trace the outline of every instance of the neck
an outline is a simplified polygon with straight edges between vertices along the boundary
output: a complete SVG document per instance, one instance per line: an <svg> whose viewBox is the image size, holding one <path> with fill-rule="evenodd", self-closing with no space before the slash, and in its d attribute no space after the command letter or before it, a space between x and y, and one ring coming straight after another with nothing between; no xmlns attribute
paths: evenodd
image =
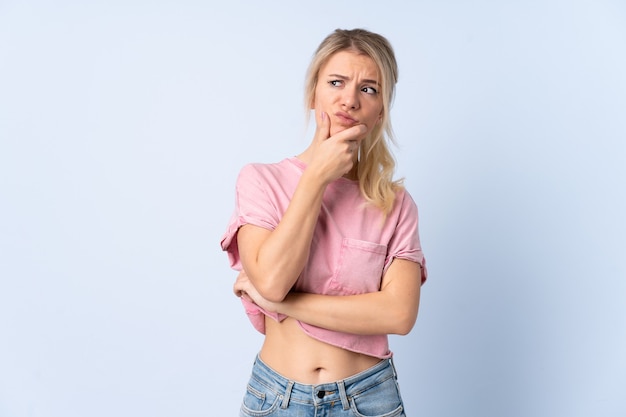
<svg viewBox="0 0 626 417"><path fill-rule="evenodd" d="M355 157L353 168L342 177L355 181L359 179L358 176L358 158Z"/></svg>

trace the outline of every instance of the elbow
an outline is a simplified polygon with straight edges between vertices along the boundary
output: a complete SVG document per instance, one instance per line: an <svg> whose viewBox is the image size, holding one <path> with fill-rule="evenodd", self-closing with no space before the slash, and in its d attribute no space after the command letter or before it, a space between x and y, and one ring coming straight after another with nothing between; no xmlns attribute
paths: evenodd
<svg viewBox="0 0 626 417"><path fill-rule="evenodd" d="M283 301L288 293L290 289L285 289L275 284L270 281L256 286L258 293L266 300L273 303L279 303Z"/></svg>
<svg viewBox="0 0 626 417"><path fill-rule="evenodd" d="M404 311L406 312L400 312L396 316L394 320L394 324L391 333L404 336L404 335L408 335L413 328L415 324L417 317L417 312L413 313Z"/></svg>
<svg viewBox="0 0 626 417"><path fill-rule="evenodd" d="M286 286L282 281L280 276L273 273L268 273L258 268L259 267L254 268L251 266L246 270L244 265L244 269L246 271L250 282L260 297L272 303L281 303L290 291L290 287L285 288Z"/></svg>
<svg viewBox="0 0 626 417"><path fill-rule="evenodd" d="M280 303L285 299L286 295L286 293L272 292L263 293L259 293L268 301L274 303Z"/></svg>
<svg viewBox="0 0 626 417"><path fill-rule="evenodd" d="M403 336L408 335L414 326L414 323L398 323L395 327L393 334L395 334Z"/></svg>

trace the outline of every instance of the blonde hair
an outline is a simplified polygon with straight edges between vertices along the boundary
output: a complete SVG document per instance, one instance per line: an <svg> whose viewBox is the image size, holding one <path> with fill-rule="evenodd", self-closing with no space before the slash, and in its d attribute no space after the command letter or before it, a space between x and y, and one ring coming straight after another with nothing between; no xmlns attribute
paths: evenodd
<svg viewBox="0 0 626 417"><path fill-rule="evenodd" d="M348 50L369 56L378 67L383 103L383 110L381 120L361 143L357 170L360 189L365 199L370 203L382 210L386 216L393 208L397 191L402 189L402 180L393 180L395 161L387 142L394 142L393 132L390 120L389 110L394 97L395 87L398 77L398 68L393 49L386 38L378 34L362 29L345 30L337 29L325 38L316 50L307 72L305 83L305 102L307 114L313 106L319 71L332 55L340 51Z"/></svg>

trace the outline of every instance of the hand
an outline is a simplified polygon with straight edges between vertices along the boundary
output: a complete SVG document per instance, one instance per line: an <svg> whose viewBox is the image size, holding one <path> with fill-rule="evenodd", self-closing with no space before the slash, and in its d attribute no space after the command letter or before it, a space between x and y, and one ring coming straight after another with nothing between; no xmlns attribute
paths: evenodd
<svg viewBox="0 0 626 417"><path fill-rule="evenodd" d="M252 283L246 273L242 270L237 277L233 289L234 294L238 297L242 297L254 303L266 311L271 312L277 312L278 304L267 300L260 295Z"/></svg>
<svg viewBox="0 0 626 417"><path fill-rule="evenodd" d="M346 129L330 137L330 120L326 112L321 112L321 121L317 126L311 148L313 152L309 168L320 175L324 182L328 183L346 174L352 169L355 162L360 143L367 131L367 127L363 124L359 124Z"/></svg>

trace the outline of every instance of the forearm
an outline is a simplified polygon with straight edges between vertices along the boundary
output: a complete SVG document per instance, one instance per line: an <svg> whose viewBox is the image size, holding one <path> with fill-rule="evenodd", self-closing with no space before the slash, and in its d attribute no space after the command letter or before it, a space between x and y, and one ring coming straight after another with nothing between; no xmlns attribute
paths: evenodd
<svg viewBox="0 0 626 417"><path fill-rule="evenodd" d="M312 239L319 214L325 185L315 178L305 173L300 180L288 207L277 227L263 237L261 242L256 247L256 253L250 254L246 249L245 243L251 235L244 235L241 240L244 251L243 256L244 266L254 284L265 297L274 301L280 301L290 290L303 269L308 259Z"/></svg>
<svg viewBox="0 0 626 417"><path fill-rule="evenodd" d="M271 301L281 301L290 290L302 271L308 259L313 235L318 219L324 193L328 184L351 170L356 159L354 151L358 146L358 142L365 135L367 127L361 123L330 136L330 121L326 113L321 112L321 118L316 130L315 137L310 146L300 156L308 164L300 178L288 207L274 230L270 231L252 227L243 226L238 233L239 248L243 266L255 287L264 298Z"/></svg>
<svg viewBox="0 0 626 417"><path fill-rule="evenodd" d="M394 299L391 295L379 292L346 296L333 296L305 293L290 293L277 308L278 312L289 316L306 323L331 330L363 335L374 334L407 334L414 325L417 315L417 302L411 306Z"/></svg>
<svg viewBox="0 0 626 417"><path fill-rule="evenodd" d="M333 296L304 293L291 293L280 303L272 306L278 312L297 319L303 322L327 329L357 334L407 334L412 328L416 320L418 312L421 288L421 266L417 263L401 259L395 259L390 266L383 278L380 291L358 295L340 296Z"/></svg>

